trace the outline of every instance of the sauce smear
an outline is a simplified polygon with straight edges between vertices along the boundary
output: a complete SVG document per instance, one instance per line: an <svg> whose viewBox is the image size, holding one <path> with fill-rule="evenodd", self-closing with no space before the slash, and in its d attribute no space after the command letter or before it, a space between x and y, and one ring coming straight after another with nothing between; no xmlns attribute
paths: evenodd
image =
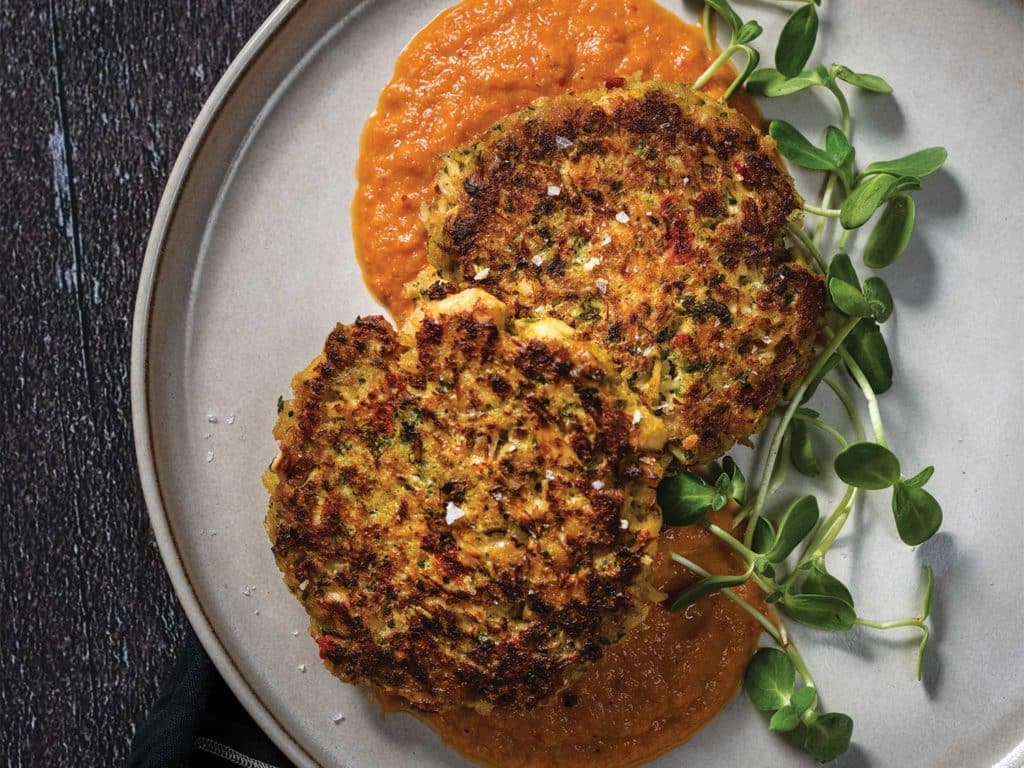
<svg viewBox="0 0 1024 768"><path fill-rule="evenodd" d="M700 29L685 22L651 0L466 0L438 16L411 41L398 59L392 79L381 94L376 111L365 126L357 169L358 186L352 210L356 254L371 292L399 319L412 305L402 294L402 287L426 264L425 233L420 210L432 200L439 153L455 148L487 130L503 116L523 108L538 97L602 87L608 79L640 73L644 79L692 83L713 59L705 50ZM736 74L724 66L705 90L719 97ZM754 121L760 119L751 99L741 93L732 103Z"/></svg>
<svg viewBox="0 0 1024 768"><path fill-rule="evenodd" d="M498 708L486 717L470 710L441 714L420 714L452 747L481 764L501 768L623 768L644 763L690 739L722 710L740 688L746 663L757 648L761 626L722 594L714 594L677 613L655 605L644 622L618 645L606 650L602 658L570 689L548 704L527 712ZM743 563L732 551L701 527L669 528L662 532L653 583L671 594L695 580L694 575L669 559L668 552L678 551L714 573L735 573L743 571ZM761 605L757 588L749 583L736 590L750 602ZM711 518L720 525L729 526L729 516L719 513Z"/></svg>
<svg viewBox="0 0 1024 768"><path fill-rule="evenodd" d="M692 83L711 63L700 32L651 0L467 0L441 14L412 40L398 59L394 74L364 130L357 174L359 184L352 210L356 251L368 288L399 319L411 306L401 288L426 265L425 233L420 210L433 199L438 154L470 141L507 114L523 108L538 97L603 87L609 79L640 73L643 78ZM678 614L653 606L646 620L621 643L609 649L575 686L548 704L530 711L496 710L487 717L470 710L436 714L418 713L448 744L476 762L501 768L619 768L643 763L691 738L718 714L740 687L744 668L757 646L761 626L722 595L711 595ZM664 530L654 574L655 585L672 594L695 578L668 558L669 551L679 551L715 573L742 571L738 557L701 528ZM719 97L736 74L725 66L705 90ZM761 120L753 101L741 93L732 101L753 123ZM756 602L755 588L745 585L738 592ZM727 516L715 520L727 526Z"/></svg>

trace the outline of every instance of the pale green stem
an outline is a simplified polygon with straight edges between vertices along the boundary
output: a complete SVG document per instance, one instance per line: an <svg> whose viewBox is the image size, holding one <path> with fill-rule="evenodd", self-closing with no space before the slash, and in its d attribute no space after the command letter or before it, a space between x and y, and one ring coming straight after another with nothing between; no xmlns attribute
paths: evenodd
<svg viewBox="0 0 1024 768"><path fill-rule="evenodd" d="M694 90L700 90L706 85L720 68L728 61L738 48L738 46L730 45L719 54L719 55L700 76L693 84Z"/></svg>
<svg viewBox="0 0 1024 768"><path fill-rule="evenodd" d="M747 58L747 63L723 94L723 100L728 101L743 82L745 78L744 74L749 67L752 60L752 50L747 46L743 45L731 46L737 50L742 50Z"/></svg>
<svg viewBox="0 0 1024 768"><path fill-rule="evenodd" d="M727 587L720 590L725 596L758 621L761 625L780 645L784 646L788 644L788 638L782 625L773 623L745 599L736 594L732 588ZM708 578L713 575L692 561L673 551L670 556L674 561L682 565L703 578Z"/></svg>
<svg viewBox="0 0 1024 768"><path fill-rule="evenodd" d="M875 393L863 372L851 355L844 349L840 349L840 354L849 371L860 388L867 402L870 419L876 440L882 447L888 447L885 435L879 404Z"/></svg>
<svg viewBox="0 0 1024 768"><path fill-rule="evenodd" d="M768 496L772 496L781 487L785 480L790 462L789 455L789 445L791 441L789 430L783 440L782 446L780 452L782 458L778 463L772 477L769 485Z"/></svg>
<svg viewBox="0 0 1024 768"><path fill-rule="evenodd" d="M838 218L840 215L840 210L815 206L811 204L805 203L802 208L808 212L824 218Z"/></svg>
<svg viewBox="0 0 1024 768"><path fill-rule="evenodd" d="M758 518L762 513L769 489L769 482L783 439L794 414L800 406L803 397L811 381L815 380L829 358L840 348L842 343L858 322L859 318L849 318L838 330L815 361L807 375L793 396L786 411L775 430L760 480L758 492L744 539L744 543L749 547L751 543Z"/></svg>
<svg viewBox="0 0 1024 768"><path fill-rule="evenodd" d="M726 531L713 523L706 523L705 525L708 531L738 552L746 559L748 563L757 558L758 554L754 552Z"/></svg>
<svg viewBox="0 0 1024 768"><path fill-rule="evenodd" d="M859 415L853 402L846 390L836 381L830 375L824 378L826 385L830 387L842 404L853 428L858 442L863 442L865 438L864 428Z"/></svg>
<svg viewBox="0 0 1024 768"><path fill-rule="evenodd" d="M835 96L840 106L841 120L841 130L848 140L851 138L851 131L852 127L849 106L848 102L844 94L837 84L833 84L829 89Z"/></svg>
<svg viewBox="0 0 1024 768"><path fill-rule="evenodd" d="M926 623L926 617L920 616L914 618L885 621L876 621L857 618L855 624L879 630L887 630L906 627L914 627L921 630L921 637L918 648L916 671L917 680L921 680L924 653L930 636L930 630Z"/></svg>
<svg viewBox="0 0 1024 768"><path fill-rule="evenodd" d="M716 16L711 6L705 4L702 15L702 28L704 35L705 44L708 51L714 51L716 48Z"/></svg>
<svg viewBox="0 0 1024 768"><path fill-rule="evenodd" d="M811 255L823 273L827 273L828 266L820 250L799 225L791 223L787 226L789 231L800 243L809 255Z"/></svg>
<svg viewBox="0 0 1024 768"><path fill-rule="evenodd" d="M847 486L844 495L831 515L819 528L814 537L806 547L800 558L801 562L811 559L824 557L828 550L837 539L846 523L853 508L857 493L857 489L852 486Z"/></svg>
<svg viewBox="0 0 1024 768"><path fill-rule="evenodd" d="M865 626L880 630L886 630L911 626L919 628L923 630L926 629L924 620L919 617L906 619L883 621L874 621L857 617L855 624Z"/></svg>
<svg viewBox="0 0 1024 768"><path fill-rule="evenodd" d="M821 203L821 208L825 209L829 208L834 191L837 176L833 173L829 173L826 181ZM813 242L815 246L820 249L827 221L826 217L820 217L815 227Z"/></svg>
<svg viewBox="0 0 1024 768"><path fill-rule="evenodd" d="M807 423L828 434L833 437L842 449L848 447L848 442L843 434L833 426L819 419L804 414L796 413L794 419Z"/></svg>
<svg viewBox="0 0 1024 768"><path fill-rule="evenodd" d="M784 650L790 658L805 684L816 689L817 687L803 659L795 645L790 641L783 646Z"/></svg>

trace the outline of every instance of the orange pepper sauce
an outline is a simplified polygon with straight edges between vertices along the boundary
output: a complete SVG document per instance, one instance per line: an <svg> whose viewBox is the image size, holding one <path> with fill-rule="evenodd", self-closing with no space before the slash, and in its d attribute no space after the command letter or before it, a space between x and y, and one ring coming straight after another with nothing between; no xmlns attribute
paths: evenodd
<svg viewBox="0 0 1024 768"><path fill-rule="evenodd" d="M718 714L739 690L747 662L756 650L761 632L759 624L722 594L713 594L676 613L660 605L653 606L644 622L590 668L574 686L545 705L527 711L497 708L487 716L468 709L439 714L416 713L450 746L477 763L496 768L623 768L643 764L689 740ZM744 565L737 555L701 527L667 528L662 534L654 571L654 584L671 595L695 580L694 575L668 558L674 550L716 573L741 573ZM764 610L757 588L748 582L736 592ZM720 525L729 526L728 514L711 518Z"/></svg>
<svg viewBox="0 0 1024 768"><path fill-rule="evenodd" d="M401 289L427 263L421 209L433 199L438 154L470 141L507 114L523 108L538 97L602 87L608 79L640 73L643 78L692 83L711 62L700 31L650 0L465 0L432 21L406 46L363 134L352 213L356 254L371 292L398 319L411 308ZM711 595L678 614L654 605L644 623L602 657L573 687L548 704L530 711L495 710L489 717L463 709L441 715L418 713L449 745L476 762L499 768L620 768L644 763L688 740L716 716L740 688L745 665L757 647L761 626L723 595ZM672 594L695 577L668 558L671 550L687 555L714 573L739 572L742 565L734 554L701 528L665 529L655 567L654 584ZM706 92L720 97L736 73L725 66L707 86ZM731 103L757 124L761 118L752 100L740 94ZM749 601L758 600L749 584L739 590Z"/></svg>
<svg viewBox="0 0 1024 768"><path fill-rule="evenodd" d="M470 141L502 118L540 97L603 87L607 79L640 73L644 79L693 83L714 59L705 48L701 31L650 0L466 0L442 13L411 41L398 58L392 79L382 92L376 110L365 126L357 169L358 187L352 208L355 250L370 292L398 319L412 306L402 294L403 285L426 265L425 233L420 210L433 199L438 154ZM704 90L719 97L736 75L730 67L723 67ZM755 122L760 119L752 100L740 94L731 103Z"/></svg>

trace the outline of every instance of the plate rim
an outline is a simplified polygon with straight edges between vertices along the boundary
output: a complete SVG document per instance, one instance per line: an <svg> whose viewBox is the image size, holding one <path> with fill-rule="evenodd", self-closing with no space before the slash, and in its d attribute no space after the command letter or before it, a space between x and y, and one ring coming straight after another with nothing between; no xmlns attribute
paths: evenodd
<svg viewBox="0 0 1024 768"><path fill-rule="evenodd" d="M174 591L190 625L216 668L234 695L276 746L299 768L318 768L319 764L291 735L258 696L238 668L219 638L194 591L167 516L154 455L149 403L149 358L153 302L169 231L174 223L183 188L189 179L193 164L237 86L277 34L308 0L281 0L235 56L208 96L188 133L172 167L155 213L140 272L133 316L129 372L132 428L137 468L149 520L160 555Z"/></svg>

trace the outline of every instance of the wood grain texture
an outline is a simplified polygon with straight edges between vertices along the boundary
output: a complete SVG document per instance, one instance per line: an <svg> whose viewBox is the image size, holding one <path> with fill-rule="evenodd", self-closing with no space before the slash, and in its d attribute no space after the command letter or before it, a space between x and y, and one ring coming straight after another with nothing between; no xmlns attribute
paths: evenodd
<svg viewBox="0 0 1024 768"><path fill-rule="evenodd" d="M131 323L136 287L151 220L180 145L209 91L240 47L273 8L274 0L90 0L0 0L0 256L2 260L0 354L2 431L0 481L0 765L110 766L124 764L134 722L146 714L183 638L184 620L157 554L138 484L131 435L128 371Z"/></svg>

